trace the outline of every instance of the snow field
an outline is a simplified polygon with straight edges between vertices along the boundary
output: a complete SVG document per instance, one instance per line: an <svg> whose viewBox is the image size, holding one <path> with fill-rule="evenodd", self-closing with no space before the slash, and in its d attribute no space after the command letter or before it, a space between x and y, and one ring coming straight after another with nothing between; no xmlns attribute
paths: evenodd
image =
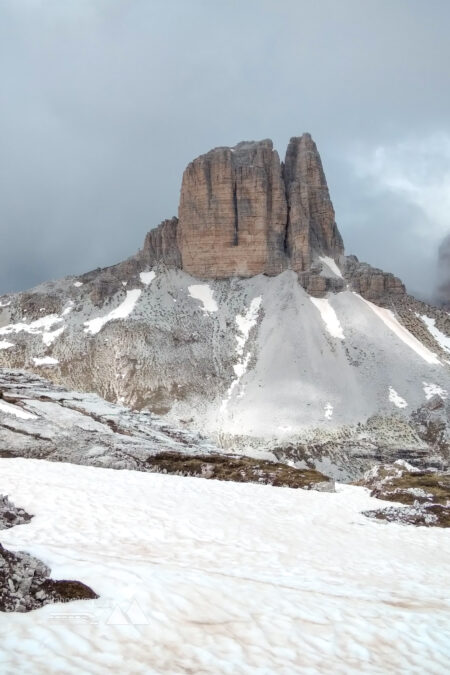
<svg viewBox="0 0 450 675"><path fill-rule="evenodd" d="M361 510L381 506L361 487L339 486L336 494L106 469L22 459L1 459L1 491L35 516L30 523L0 532L0 541L12 550L27 550L51 566L53 578L74 578L89 584L101 597L97 600L50 605L28 614L0 614L0 671L7 673L159 673L327 673L424 673L438 675L447 671L450 648L448 581L450 570L450 540L446 531L374 522L361 515Z"/></svg>
<svg viewBox="0 0 450 675"><path fill-rule="evenodd" d="M37 416L23 409L22 407L11 404L1 399L0 400L0 414L5 413L8 415L13 415L21 419L37 419Z"/></svg>
<svg viewBox="0 0 450 675"><path fill-rule="evenodd" d="M401 409L405 408L409 405L408 404L396 391L391 385L389 388L389 395L388 397L390 402L391 402L397 407Z"/></svg>
<svg viewBox="0 0 450 675"><path fill-rule="evenodd" d="M33 361L35 366L52 365L57 365L59 362L56 358L48 356L44 356L46 357L33 357Z"/></svg>

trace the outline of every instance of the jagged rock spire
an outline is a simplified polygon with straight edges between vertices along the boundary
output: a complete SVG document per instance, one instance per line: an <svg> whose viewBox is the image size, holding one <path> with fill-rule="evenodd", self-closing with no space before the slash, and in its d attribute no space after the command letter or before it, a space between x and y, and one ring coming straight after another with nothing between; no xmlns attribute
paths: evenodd
<svg viewBox="0 0 450 675"><path fill-rule="evenodd" d="M199 278L226 278L234 276L248 277L260 274L275 275L290 267L300 273L308 272L315 257L321 254L337 259L343 252L343 243L335 222L335 215L318 151L309 134L290 139L284 166L270 140L240 143L233 148L223 147L216 148L192 161L183 173L178 220L167 221L147 236L143 252L170 265L180 266L186 271Z"/></svg>
<svg viewBox="0 0 450 675"><path fill-rule="evenodd" d="M284 170L284 177L288 207L287 235L288 253L292 268L299 272L307 271L313 261L314 254L324 254L333 258L339 257L344 251L343 242L335 221L335 215L321 161L316 145L308 133L291 138L287 149Z"/></svg>

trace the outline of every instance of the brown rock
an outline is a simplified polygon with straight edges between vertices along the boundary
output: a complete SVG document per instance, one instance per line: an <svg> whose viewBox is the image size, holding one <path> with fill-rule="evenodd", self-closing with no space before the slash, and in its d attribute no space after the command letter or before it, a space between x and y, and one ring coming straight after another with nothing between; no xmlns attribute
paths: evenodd
<svg viewBox="0 0 450 675"><path fill-rule="evenodd" d="M145 239L144 246L139 255L140 260L146 263L150 266L157 262L161 262L170 267L181 267L181 255L177 243L177 234L178 218L175 217L165 220L156 228L149 231Z"/></svg>
<svg viewBox="0 0 450 675"><path fill-rule="evenodd" d="M344 249L342 239L336 225L334 209L330 197L320 157L315 144L308 133L301 136L291 138L286 154L284 173L289 210L287 229L287 245L291 268L298 272L308 270L314 258L314 254L321 254L336 258L343 254Z"/></svg>
<svg viewBox="0 0 450 675"><path fill-rule="evenodd" d="M390 273L386 273L379 269L371 267L369 264L359 262L356 256L349 256L344 259L343 265L345 278L350 282L352 289L367 299L381 304L390 297L395 296L403 296L406 292L405 287L401 280Z"/></svg>
<svg viewBox="0 0 450 675"><path fill-rule="evenodd" d="M217 148L193 161L184 172L179 209L178 244L181 254L183 269L196 276L208 278L247 277L262 273L273 275L279 273L287 266L284 245L287 211L285 191L279 157L270 140L240 143L234 148Z"/></svg>

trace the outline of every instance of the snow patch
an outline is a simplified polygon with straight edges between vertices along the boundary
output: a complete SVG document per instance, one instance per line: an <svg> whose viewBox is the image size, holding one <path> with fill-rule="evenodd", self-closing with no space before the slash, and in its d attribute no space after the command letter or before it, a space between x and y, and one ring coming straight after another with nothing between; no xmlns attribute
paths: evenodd
<svg viewBox="0 0 450 675"><path fill-rule="evenodd" d="M392 386L389 386L389 401L393 403L396 407L401 408L399 409L405 408L409 405L408 404L396 391Z"/></svg>
<svg viewBox="0 0 450 675"><path fill-rule="evenodd" d="M441 398L446 399L448 398L448 391L438 385L432 383L428 383L424 381L423 384L423 389L427 400L429 400L435 395L439 395Z"/></svg>
<svg viewBox="0 0 450 675"><path fill-rule="evenodd" d="M116 308L103 317L98 317L84 322L84 332L93 335L97 334L103 327L107 323L113 320L120 319L124 319L128 317L134 309L142 291L139 289L134 289L127 292L126 299Z"/></svg>
<svg viewBox="0 0 450 675"><path fill-rule="evenodd" d="M252 300L246 314L236 316L236 323L239 331L235 337L236 341L236 352L239 358L237 363L233 367L236 377L232 382L227 392L226 398L222 401L220 411L221 413L225 413L229 401L235 388L239 383L241 379L247 370L251 355L249 350L244 357L244 349L248 339L251 329L256 325L260 308L262 301L262 297L258 296Z"/></svg>
<svg viewBox="0 0 450 675"><path fill-rule="evenodd" d="M30 324L21 322L14 324L10 324L0 329L0 335L7 335L13 333L25 332L32 335L37 335L41 334L44 345L50 345L62 332L63 328L57 329L56 331L50 332L50 328L64 319L55 314L51 314L31 322Z"/></svg>
<svg viewBox="0 0 450 675"><path fill-rule="evenodd" d="M330 257L326 256L320 256L319 258L330 270L333 274L340 278L343 278L341 271L337 265L335 261L335 260Z"/></svg>
<svg viewBox="0 0 450 675"><path fill-rule="evenodd" d="M37 416L29 412L18 406L9 403L1 399L0 400L0 411L7 414L13 415L19 418L24 419L37 419Z"/></svg>
<svg viewBox="0 0 450 675"><path fill-rule="evenodd" d="M11 305L11 301L7 301L9 302L3 303L0 302L0 309L5 308Z"/></svg>
<svg viewBox="0 0 450 675"><path fill-rule="evenodd" d="M0 340L0 350L2 350L10 348L14 346L14 343L9 342L4 340Z"/></svg>
<svg viewBox="0 0 450 675"><path fill-rule="evenodd" d="M310 296L311 301L319 311L324 322L327 330L333 337L343 340L345 338L342 327L334 309L330 304L328 298L317 298Z"/></svg>
<svg viewBox="0 0 450 675"><path fill-rule="evenodd" d="M425 346L400 323L394 315L392 311L388 309L380 307L365 299L357 293L354 294L372 309L372 310L397 337L429 364L437 365L441 365L438 357Z"/></svg>
<svg viewBox="0 0 450 675"><path fill-rule="evenodd" d="M74 304L74 303L71 299L68 303L67 307L63 310L62 315L62 316L66 316L72 311Z"/></svg>
<svg viewBox="0 0 450 675"><path fill-rule="evenodd" d="M141 272L139 276L141 281L144 285L150 285L153 280L155 279L156 275L157 274L153 271L150 271L146 272ZM123 282L124 286L128 282Z"/></svg>
<svg viewBox="0 0 450 675"><path fill-rule="evenodd" d="M56 339L56 338L60 336L65 329L65 325L51 332L45 332L43 335L43 342L46 346L50 346Z"/></svg>
<svg viewBox="0 0 450 675"><path fill-rule="evenodd" d="M329 402L327 402L324 407L324 414L326 419L331 420L331 417L332 419L334 409L332 404Z"/></svg>
<svg viewBox="0 0 450 675"><path fill-rule="evenodd" d="M73 284L73 286L77 287L77 288L82 286L83 284L83 282L77 281L76 280Z"/></svg>
<svg viewBox="0 0 450 675"><path fill-rule="evenodd" d="M49 356L44 356L46 357L33 357L34 364L37 366L46 365L56 365L60 362L57 359Z"/></svg>
<svg viewBox="0 0 450 675"><path fill-rule="evenodd" d="M218 306L213 296L213 291L208 284L203 284L199 285L192 285L187 288L191 297L198 300L202 303L203 307L202 308L204 312L214 312L218 311Z"/></svg>
<svg viewBox="0 0 450 675"><path fill-rule="evenodd" d="M435 324L436 320L425 315L421 315L416 312L416 316L420 318L425 324L429 332L443 350L450 353L450 337L447 336L438 329Z"/></svg>

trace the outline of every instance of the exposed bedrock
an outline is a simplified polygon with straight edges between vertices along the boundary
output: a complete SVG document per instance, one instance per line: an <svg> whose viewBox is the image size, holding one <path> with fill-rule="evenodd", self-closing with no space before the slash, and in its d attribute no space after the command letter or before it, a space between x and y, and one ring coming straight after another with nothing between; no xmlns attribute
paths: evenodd
<svg viewBox="0 0 450 675"><path fill-rule="evenodd" d="M158 264L182 269L195 277L218 279L234 277L250 277L260 274L274 276L289 268L298 273L300 283L311 295L322 296L329 291L339 292L348 284L368 299L380 301L391 293L404 294L404 286L396 277L358 262L356 258L345 259L343 242L335 221L335 215L319 153L310 135L306 133L290 140L283 164L270 139L254 142L242 142L233 147L218 147L192 161L185 170L182 182L178 218L166 220L147 234L143 248L137 255L115 268L121 274L146 266ZM330 271L323 258L331 259L344 273L344 278Z"/></svg>
<svg viewBox="0 0 450 675"><path fill-rule="evenodd" d="M210 278L247 277L262 273L274 276L289 267L299 272L308 271L316 253L336 258L343 254L343 244L335 222L335 216L319 154L309 134L291 139L287 150L285 164L281 163L271 141L243 142L232 148L217 148L191 162L185 171L182 184L179 212L178 243L184 269L195 276Z"/></svg>

